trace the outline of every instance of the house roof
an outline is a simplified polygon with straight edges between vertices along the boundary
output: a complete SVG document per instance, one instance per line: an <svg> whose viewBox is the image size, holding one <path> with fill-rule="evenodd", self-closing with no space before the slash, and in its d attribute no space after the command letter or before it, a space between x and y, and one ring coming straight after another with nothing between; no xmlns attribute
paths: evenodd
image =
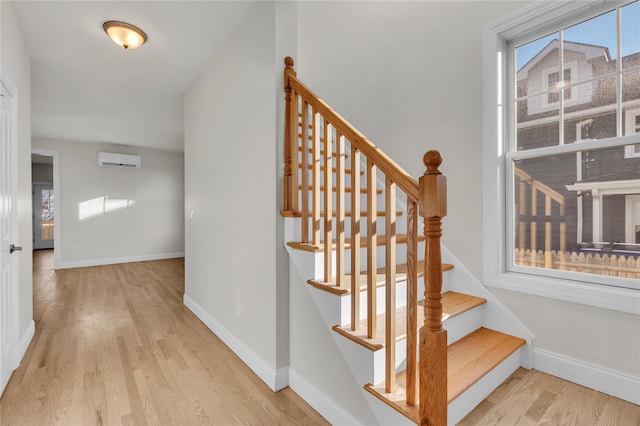
<svg viewBox="0 0 640 426"><path fill-rule="evenodd" d="M608 47L569 41L563 41L564 49L584 54L587 60L590 60L596 57L604 56L608 62L611 59ZM533 67L541 60L548 55L555 49L559 48L559 39L553 39L539 52L524 65L517 73L518 80L528 78L528 72Z"/></svg>

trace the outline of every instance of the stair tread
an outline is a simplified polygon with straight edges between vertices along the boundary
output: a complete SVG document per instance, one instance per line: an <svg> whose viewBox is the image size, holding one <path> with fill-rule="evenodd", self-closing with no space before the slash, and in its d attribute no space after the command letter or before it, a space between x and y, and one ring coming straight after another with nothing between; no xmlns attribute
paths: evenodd
<svg viewBox="0 0 640 426"><path fill-rule="evenodd" d="M448 346L447 400L449 404L527 342L523 339L493 330L485 328L480 328L456 342ZM365 389L404 415L416 422L419 420L419 405L410 406L405 403L405 395L406 373L402 371L396 375L397 389L391 393L385 393L384 383L374 386L370 384L365 385Z"/></svg>
<svg viewBox="0 0 640 426"><path fill-rule="evenodd" d="M287 245L294 248L306 251L316 252L320 252L324 250L324 241L314 246L312 243L288 242ZM407 234L396 234L397 244L405 244L407 240ZM386 244L386 236L382 235L378 235L377 241L377 245L381 246ZM360 244L363 249L368 246L368 242L367 237L360 237ZM345 249L351 249L351 238L345 238ZM332 242L332 249L336 251L337 245L335 238ZM416 241L424 241L426 237L422 236L418 236Z"/></svg>
<svg viewBox="0 0 640 426"><path fill-rule="evenodd" d="M351 330L349 326L334 326L333 330L347 338L373 351L376 351L384 347L385 337L385 313L382 313L377 316L377 334L376 338L372 339L367 338L367 327L366 319L361 320L357 331ZM452 291L449 291L442 294L443 313L442 318L443 322L481 305L486 303L486 299ZM396 308L396 341L405 338L406 334L406 306ZM417 311L418 325L418 329L424 324L424 310L422 301L419 301Z"/></svg>
<svg viewBox="0 0 640 426"><path fill-rule="evenodd" d="M281 210L280 214L284 217L290 217L297 218L302 216L302 212L294 210ZM375 216L384 217L387 213L383 211L377 211ZM367 211L361 211L360 214L362 219L365 219L367 216ZM349 211L345 211L345 216L349 217L353 214ZM395 216L401 216L404 212L397 211ZM337 211L332 211L332 216L337 216ZM324 211L321 212L321 217L324 217Z"/></svg>
<svg viewBox="0 0 640 426"><path fill-rule="evenodd" d="M307 283L315 287L337 295L346 295L351 293L351 274L346 274L343 286L337 286L335 281L327 282L319 280L308 280ZM407 264L398 264L396 267L396 283L401 282L406 280ZM384 286L386 283L385 267L377 268L376 282L378 287ZM367 271L360 271L360 290L366 290L367 286ZM419 277L423 275L424 267L424 261L418 261L417 268ZM453 265L443 263L442 267L443 271L447 271L453 269Z"/></svg>

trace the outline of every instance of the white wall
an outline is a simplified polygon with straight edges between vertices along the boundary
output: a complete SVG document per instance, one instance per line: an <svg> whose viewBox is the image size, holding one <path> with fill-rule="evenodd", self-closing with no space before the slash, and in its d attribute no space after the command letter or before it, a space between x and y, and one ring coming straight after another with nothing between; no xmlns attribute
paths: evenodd
<svg viewBox="0 0 640 426"><path fill-rule="evenodd" d="M448 215L444 220L444 242L478 278L482 278L482 67L482 27L494 20L524 6L525 2L430 1L418 2L301 2L299 8L299 59L296 67L300 78L416 179L425 172L422 155L430 149L439 149L444 160L442 168L449 181Z"/></svg>
<svg viewBox="0 0 640 426"><path fill-rule="evenodd" d="M499 289L490 289L494 294L513 311L528 325L537 337L537 347L594 365L605 366L621 373L640 378L640 317L637 315L566 302Z"/></svg>
<svg viewBox="0 0 640 426"><path fill-rule="evenodd" d="M59 261L57 268L73 267L183 256L184 250L184 154L160 150L102 143L98 144L34 138L32 147L59 152L60 170L59 192L57 199L56 226L61 228L56 248ZM122 199L136 201L132 206L89 218L82 218L79 210L82 203L105 196L112 200ZM99 167L97 154L102 151L107 152L142 155L142 169L127 169Z"/></svg>
<svg viewBox="0 0 640 426"><path fill-rule="evenodd" d="M278 315L286 315L287 307L281 305L279 286L286 285L288 277L279 266L283 260L282 237L279 199L281 171L277 169L276 117L276 98L280 94L282 67L275 65L275 4L271 2L258 2L220 50L217 56L196 80L185 96L185 200L188 218L194 210L194 218L186 221L185 303L272 388L277 389L287 382L282 376L286 370L288 349L286 336L287 324Z"/></svg>
<svg viewBox="0 0 640 426"><path fill-rule="evenodd" d="M468 268L479 281L483 276L483 124L482 28L492 22L528 5L530 2L511 1L495 2L475 1L363 2L300 2L298 6L298 56L296 66L298 77L412 175L416 177L423 173L422 154L432 148L439 149L445 159L441 168L448 179L448 215L444 220L444 243ZM506 291L494 291L497 296L537 335L537 348L576 361L638 377L640 345L639 316ZM599 334L592 334L590 330L598 330Z"/></svg>
<svg viewBox="0 0 640 426"><path fill-rule="evenodd" d="M18 232L16 244L23 246L23 253L18 253L19 295L19 335L21 346L20 351L25 350L33 332L32 283L32 213L31 180L31 79L30 60L10 2L0 1L0 72L3 80L7 80L17 92L17 136L18 140L17 157L17 164L18 198L17 202L18 222Z"/></svg>

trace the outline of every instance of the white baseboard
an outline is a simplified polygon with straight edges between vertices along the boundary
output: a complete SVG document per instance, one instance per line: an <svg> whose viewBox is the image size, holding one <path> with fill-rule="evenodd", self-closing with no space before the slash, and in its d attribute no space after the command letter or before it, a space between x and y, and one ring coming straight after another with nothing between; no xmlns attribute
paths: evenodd
<svg viewBox="0 0 640 426"><path fill-rule="evenodd" d="M19 367L26 352L28 347L32 340L35 333L35 323L32 319L25 332L21 338L18 345L17 350L15 354L15 368Z"/></svg>
<svg viewBox="0 0 640 426"><path fill-rule="evenodd" d="M295 371L289 368L289 386L327 420L330 424L338 426L341 425L357 425L361 423L350 414L343 410L340 405L332 401L328 397Z"/></svg>
<svg viewBox="0 0 640 426"><path fill-rule="evenodd" d="M640 405L640 378L627 375L611 370L540 349L535 349L533 355L533 368L546 373L616 397L632 403Z"/></svg>
<svg viewBox="0 0 640 426"><path fill-rule="evenodd" d="M184 257L185 253L183 252L174 252L170 253L164 253L117 258L110 258L86 260L77 261L61 262L53 267L56 269L65 269L86 267L108 265L126 263L147 261L168 259Z"/></svg>
<svg viewBox="0 0 640 426"><path fill-rule="evenodd" d="M289 371L288 367L282 368L277 370L272 367L243 342L219 322L201 306L191 298L185 294L183 300L184 305L189 309L215 334L263 381L274 391L278 391L289 385Z"/></svg>

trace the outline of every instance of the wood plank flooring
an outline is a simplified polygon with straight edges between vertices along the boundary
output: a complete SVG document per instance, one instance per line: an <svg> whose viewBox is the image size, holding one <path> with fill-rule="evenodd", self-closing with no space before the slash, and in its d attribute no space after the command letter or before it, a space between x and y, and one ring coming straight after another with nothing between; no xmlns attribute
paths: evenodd
<svg viewBox="0 0 640 426"><path fill-rule="evenodd" d="M44 425L254 425L258 424L303 425L328 424L325 420L289 388L275 394L181 303L184 290L184 263L181 259L53 271L53 251L37 251L34 257L34 315L36 322L36 333L19 369L15 371L0 401L0 422L1 426ZM640 407L540 372L519 369L464 419L459 425L589 425L640 426Z"/></svg>
<svg viewBox="0 0 640 426"><path fill-rule="evenodd" d="M267 424L290 425L327 425L326 421L289 388L275 394L181 303L184 290L184 260L176 259L54 271L52 251L36 251L34 258L34 310L36 333L19 369L15 371L0 401L0 425L11 425L248 425Z"/></svg>
<svg viewBox="0 0 640 426"><path fill-rule="evenodd" d="M640 426L640 406L610 396L538 371L520 368L515 372L460 422L457 426L488 425L518 425L599 426Z"/></svg>

